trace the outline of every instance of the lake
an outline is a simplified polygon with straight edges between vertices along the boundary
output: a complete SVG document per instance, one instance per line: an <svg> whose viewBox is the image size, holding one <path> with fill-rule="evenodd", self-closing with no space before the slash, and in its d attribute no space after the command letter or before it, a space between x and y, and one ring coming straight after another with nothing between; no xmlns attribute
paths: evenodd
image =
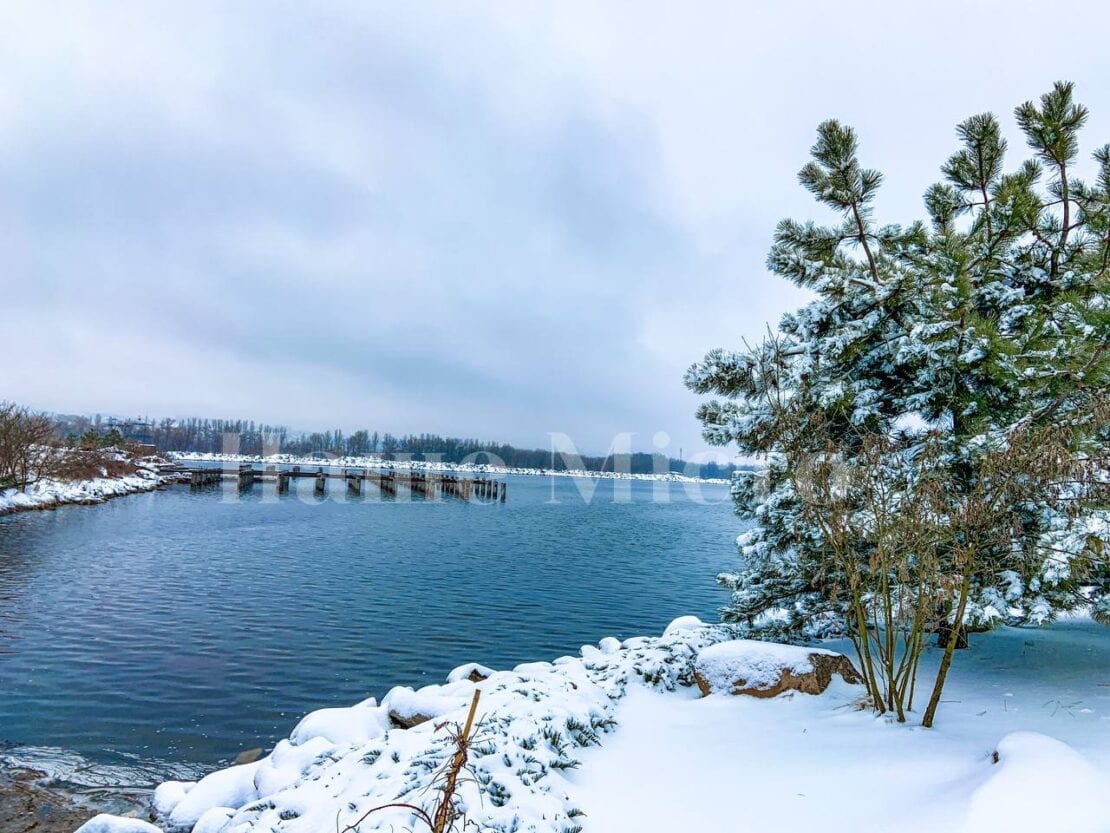
<svg viewBox="0 0 1110 833"><path fill-rule="evenodd" d="M734 538L744 526L732 513L726 485L701 485L693 497L682 484L514 476L504 505L453 500L312 500L312 480L294 481L294 494L277 498L260 483L241 498L225 498L219 487L195 492L180 486L96 505L0 517L0 741L72 750L98 762L122 755L205 765L228 761L245 748L273 746L310 710L382 696L391 686L439 683L451 668L471 660L498 668L565 655L603 637L658 633L673 617L691 613L713 621L728 595L714 583L716 573L735 566ZM578 490L597 486L589 502Z"/></svg>

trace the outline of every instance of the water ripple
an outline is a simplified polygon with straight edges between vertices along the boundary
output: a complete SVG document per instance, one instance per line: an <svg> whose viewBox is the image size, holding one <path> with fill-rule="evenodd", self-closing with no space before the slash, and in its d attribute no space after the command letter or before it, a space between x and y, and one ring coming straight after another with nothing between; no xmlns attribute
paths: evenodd
<svg viewBox="0 0 1110 833"><path fill-rule="evenodd" d="M93 758L118 754L210 765L286 735L300 716L313 709L381 695L393 685L437 682L453 666L472 659L497 667L570 653L602 636L657 632L674 616L692 612L711 619L725 598L712 579L732 564L739 523L724 503L725 486L706 491L717 505L695 504L675 487L669 504L651 503L652 483L633 483L633 503L613 503L611 482L601 482L591 504L583 504L570 480L556 479L556 505L546 478L514 478L508 504L481 507L452 501L304 503L294 497L265 503L256 492L239 503L223 504L218 493L177 489L115 500L102 506L0 518L0 739L37 747L63 747Z"/></svg>

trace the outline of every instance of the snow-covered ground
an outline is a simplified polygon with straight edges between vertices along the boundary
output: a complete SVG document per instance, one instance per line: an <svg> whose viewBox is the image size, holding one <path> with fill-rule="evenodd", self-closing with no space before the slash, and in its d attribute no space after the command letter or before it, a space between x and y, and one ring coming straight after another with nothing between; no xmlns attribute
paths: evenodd
<svg viewBox="0 0 1110 833"><path fill-rule="evenodd" d="M802 695L765 700L717 695L702 699L690 689L667 696L635 688L617 710L620 729L599 749L586 751L575 796L590 816L586 830L613 833L690 830L705 833L745 830L810 830L828 833L990 833L1110 831L1110 629L1084 619L1035 630L1007 628L972 637L971 648L958 654L934 729L895 724L856 709L854 688L835 681L821 697ZM920 680L927 698L935 665L930 663ZM849 644L830 646L850 653Z"/></svg>
<svg viewBox="0 0 1110 833"><path fill-rule="evenodd" d="M390 467L403 470L477 474L500 476L514 475L525 476L553 476L603 479L728 484L730 480L722 478L699 478L673 472L655 473L633 473L521 468L480 464L452 463L432 461L400 461L384 460L377 456L340 457L323 460L311 457L282 454L269 455L264 457L235 454L188 452L168 452L167 456L179 461L246 463L357 468L369 468Z"/></svg>
<svg viewBox="0 0 1110 833"><path fill-rule="evenodd" d="M480 732L460 794L469 819L481 830L605 833L684 831L714 833L754 830L941 833L1110 832L1110 630L1081 617L1040 629L1005 629L972 637L972 648L959 652L935 730L891 723L857 707L861 689L837 679L820 697L795 693L767 699L715 694L701 699L692 674L699 651L733 636L726 628L683 618L658 637L605 641L553 662L528 663L471 683L469 665L454 672L447 683L418 690L394 688L379 703L371 699L347 709L325 709L308 715L265 759L212 773L197 783L169 782L154 794L160 829L212 833L340 831L380 805L399 801L430 808L436 795L431 781L453 751L441 722L462 722L476 686L481 691ZM358 831L422 829L408 811L396 807L367 815ZM99 816L82 833L149 833L158 827ZM407 729L396 728L418 714L431 719ZM796 669L800 658L780 651ZM927 690L931 665L921 679Z"/></svg>
<svg viewBox="0 0 1110 833"><path fill-rule="evenodd" d="M46 479L33 483L24 491L13 489L0 490L0 515L26 510L47 509L69 504L89 504L100 503L113 497L153 490L162 482L160 477L153 469L140 467L136 473L119 477L105 477L76 481Z"/></svg>

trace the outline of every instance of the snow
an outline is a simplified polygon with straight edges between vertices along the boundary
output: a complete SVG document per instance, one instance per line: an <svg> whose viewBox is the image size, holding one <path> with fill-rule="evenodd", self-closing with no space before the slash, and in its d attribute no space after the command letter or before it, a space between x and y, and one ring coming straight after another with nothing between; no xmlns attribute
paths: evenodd
<svg viewBox="0 0 1110 833"><path fill-rule="evenodd" d="M300 745L315 738L323 738L335 744L348 739L352 742L367 742L383 735L389 727L388 721L384 721L375 700L371 698L358 706L350 708L326 708L310 713L296 726L288 739L292 745Z"/></svg>
<svg viewBox="0 0 1110 833"><path fill-rule="evenodd" d="M474 689L474 684L464 679L441 685L432 685L416 690L406 687L396 687L390 690L382 700L382 708L390 718L399 718L404 721L416 719L438 719L463 708L470 702Z"/></svg>
<svg viewBox="0 0 1110 833"><path fill-rule="evenodd" d="M858 707L859 688L835 678L823 695L763 699L715 694L701 699L693 682L694 663L788 663L799 668L816 649L733 640L734 630L685 617L672 623L661 637L607 638L576 656L520 665L475 684L459 668L444 685L393 689L381 700L312 713L263 760L214 772L195 784L174 782L159 788L154 801L162 830L203 833L306 833L341 828L379 805L402 800L430 807L434 774L453 751L441 721L461 724L475 688L481 692L478 737L471 748L470 773L458 796L477 830L604 833L687 830L709 833L772 829L853 833L965 831L969 833L1106 833L1110 828L1106 788L1110 780L1110 632L1086 618L1071 619L1043 629L1006 628L973 636L970 649L958 652L935 730L891 722ZM396 808L375 813L362 823L359 831L420 829L407 812ZM434 718L406 730L390 725L389 711ZM938 652L926 654L920 686L930 684ZM140 833L139 829L107 826L94 833ZM825 648L851 655L850 643L836 641Z"/></svg>
<svg viewBox="0 0 1110 833"><path fill-rule="evenodd" d="M472 662L457 667L450 672L447 677L447 682L456 682L468 679L473 673L486 679L494 673L493 669L477 663Z"/></svg>
<svg viewBox="0 0 1110 833"><path fill-rule="evenodd" d="M664 632L664 636L672 636L683 633L696 631L706 626L697 616L682 616L672 621L667 627Z"/></svg>
<svg viewBox="0 0 1110 833"><path fill-rule="evenodd" d="M161 833L160 828L141 819L121 817L105 814L98 814L78 828L74 833Z"/></svg>
<svg viewBox="0 0 1110 833"><path fill-rule="evenodd" d="M255 777L261 766L261 762L253 762L214 772L192 786L179 802L164 801L163 806L169 809L167 821L174 827L191 828L212 808L243 805L257 796L256 781Z"/></svg>
<svg viewBox="0 0 1110 833"><path fill-rule="evenodd" d="M1107 811L1109 782L1106 777L1073 749L1060 741L1035 732L1015 732L1004 737L997 745L998 763L972 795L962 829L968 833L994 829L1007 830L1035 829L1098 833L1107 829L1103 824L1110 824Z"/></svg>
<svg viewBox="0 0 1110 833"><path fill-rule="evenodd" d="M724 627L701 625L661 637L603 641L601 648L588 647L589 658L564 657L551 662L527 662L507 671L491 671L490 677L476 685L463 677L438 686L391 689L378 705L371 699L346 709L325 709L304 717L288 740L279 742L271 754L255 762L214 772L195 784L175 783L158 789L154 806L164 830L192 830L196 833L241 833L272 830L313 831L335 828L337 812L342 827L375 806L399 800L427 804L430 779L454 751L440 722L462 723L476 687L481 691L479 733L471 751L473 776L462 785L460 799L483 830L559 831L572 828L579 812L569 791L569 773L580 765L580 750L596 744L614 726L613 713L634 679L666 691L693 685L692 664L698 650L730 635ZM394 809L375 814L360 830L401 829L411 824L407 811ZM433 718L407 729L393 728L391 716ZM229 819L225 808L236 810Z"/></svg>
<svg viewBox="0 0 1110 833"><path fill-rule="evenodd" d="M635 473L566 469L562 470L513 467L473 463L451 463L438 461L418 460L401 461L387 460L375 455L338 457L322 460L309 456L282 454L259 456L225 453L191 452L167 452L167 456L178 461L241 463L257 463L279 465L297 465L311 467L376 468L391 468L402 470L478 474L501 476L550 476L614 480L658 481L680 483L729 484L730 480L723 478L700 478L674 472L650 473Z"/></svg>
<svg viewBox="0 0 1110 833"><path fill-rule="evenodd" d="M195 786L195 782L169 781L158 786L154 792L152 802L156 815L167 816L171 810L183 800L190 789Z"/></svg>
<svg viewBox="0 0 1110 833"><path fill-rule="evenodd" d="M26 490L8 489L0 491L0 515L19 511L52 508L63 505L100 503L111 498L155 489L163 481L152 469L140 468L137 473L118 477L103 477L78 481L63 481L46 479L32 483Z"/></svg>
<svg viewBox="0 0 1110 833"><path fill-rule="evenodd" d="M621 649L621 641L613 637L605 637L599 641L598 647L601 652L605 654L615 654Z"/></svg>
<svg viewBox="0 0 1110 833"><path fill-rule="evenodd" d="M642 833L646 831L695 830L701 833L733 833L738 830L812 830L824 833L1108 833L1110 823L1110 631L1084 618L1041 629L1003 628L994 633L973 635L970 649L958 652L934 730L898 724L857 709L858 687L846 685L837 676L822 696L785 695L768 700L715 694L703 699L689 691L665 694L633 688L617 710L618 729L601 747L585 752L573 794L588 815L584 833ZM938 654L930 651L921 681L930 684ZM850 655L850 643L838 642L829 646Z"/></svg>
<svg viewBox="0 0 1110 833"><path fill-rule="evenodd" d="M702 651L697 657L696 669L706 681L713 692L729 693L740 680L747 687L757 689L771 688L781 680L784 671L788 670L797 675L811 673L814 669L809 656L816 653L835 655L835 652L817 648L809 648L748 639L738 639L715 644Z"/></svg>
<svg viewBox="0 0 1110 833"><path fill-rule="evenodd" d="M226 824L235 814L235 809L228 807L214 807L204 813L202 817L197 821L193 829L193 833L219 833Z"/></svg>

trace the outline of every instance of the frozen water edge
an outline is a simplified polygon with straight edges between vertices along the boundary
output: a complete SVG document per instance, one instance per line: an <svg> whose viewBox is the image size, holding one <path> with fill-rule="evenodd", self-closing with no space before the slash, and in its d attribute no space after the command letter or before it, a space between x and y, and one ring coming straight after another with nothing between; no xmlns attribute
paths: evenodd
<svg viewBox="0 0 1110 833"><path fill-rule="evenodd" d="M216 772L197 783L169 782L155 792L161 829L216 833L333 830L355 821L373 807L400 800L428 807L435 798L427 785L451 751L440 721L461 721L476 685L481 691L482 729L471 760L474 776L459 792L469 816L481 830L607 833L684 830L817 829L824 831L1102 831L1110 828L1103 788L1110 780L1110 633L1085 618L1038 630L1005 629L975 637L971 649L960 653L935 730L895 725L856 708L857 689L837 681L819 698L801 694L764 700L716 695L697 700L691 671L699 650L733 636L729 629L685 617L661 636L600 643L550 663L528 663L473 684L462 672L444 685L392 690L379 703L371 699L347 709L330 709L310 714L266 759ZM367 817L359 831L418 828L405 810L388 810ZM410 729L392 728L390 712L432 718ZM108 818L96 829L114 831Z"/></svg>
<svg viewBox="0 0 1110 833"><path fill-rule="evenodd" d="M72 751L53 747L3 746L0 750L0 788L16 779L23 786L37 787L47 791L51 803L70 805L128 815L146 812L154 786L168 778L194 778L204 774L198 766L145 759L133 755L117 754L112 762L92 761Z"/></svg>

